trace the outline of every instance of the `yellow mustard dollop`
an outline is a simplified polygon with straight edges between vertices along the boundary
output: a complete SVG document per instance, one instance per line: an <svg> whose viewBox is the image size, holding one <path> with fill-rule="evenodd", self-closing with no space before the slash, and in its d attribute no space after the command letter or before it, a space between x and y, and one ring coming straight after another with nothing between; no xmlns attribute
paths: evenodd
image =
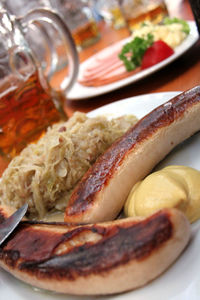
<svg viewBox="0 0 200 300"><path fill-rule="evenodd" d="M124 211L126 216L148 216L160 209L165 208L176 208L185 213L191 223L200 218L200 171L190 167L172 165L151 174L141 181L134 185L125 204Z"/></svg>

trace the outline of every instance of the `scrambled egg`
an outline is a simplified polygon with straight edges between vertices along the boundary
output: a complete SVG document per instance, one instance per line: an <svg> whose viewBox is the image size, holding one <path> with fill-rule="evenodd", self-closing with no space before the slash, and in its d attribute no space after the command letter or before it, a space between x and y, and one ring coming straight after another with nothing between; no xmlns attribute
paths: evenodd
<svg viewBox="0 0 200 300"><path fill-rule="evenodd" d="M133 32L133 38L138 37L144 38L145 37L150 33L154 36L154 41L161 40L162 40L166 43L172 48L174 48L181 44L183 40L187 37L187 34L183 31L183 27L182 24L178 23L166 24L168 25L163 24L159 24L155 25L149 22L150 23L145 23L145 26L143 26Z"/></svg>
<svg viewBox="0 0 200 300"><path fill-rule="evenodd" d="M132 189L126 202L124 210L126 216L148 216L160 209L165 208L176 208L185 213L191 223L197 220L200 216L200 172L190 167L182 166L169 166L161 170L153 173L148 176L142 181L138 182Z"/></svg>

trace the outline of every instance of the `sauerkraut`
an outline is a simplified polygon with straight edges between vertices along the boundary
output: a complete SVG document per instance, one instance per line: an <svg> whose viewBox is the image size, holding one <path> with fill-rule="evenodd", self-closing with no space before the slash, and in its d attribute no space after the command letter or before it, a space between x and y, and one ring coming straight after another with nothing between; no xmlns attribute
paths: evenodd
<svg viewBox="0 0 200 300"><path fill-rule="evenodd" d="M103 116L92 118L88 118L85 113L76 112L67 122L57 124L47 130L47 132L37 143L31 144L27 147L16 157L11 161L8 167L4 172L0 184L0 202L13 207L18 208L26 202L29 204L28 213L30 218L37 219L43 219L47 213L54 211L64 211L71 193L77 183L88 169L95 161L99 155L103 153L114 141L127 131L137 120L134 116L126 116L110 120Z"/></svg>

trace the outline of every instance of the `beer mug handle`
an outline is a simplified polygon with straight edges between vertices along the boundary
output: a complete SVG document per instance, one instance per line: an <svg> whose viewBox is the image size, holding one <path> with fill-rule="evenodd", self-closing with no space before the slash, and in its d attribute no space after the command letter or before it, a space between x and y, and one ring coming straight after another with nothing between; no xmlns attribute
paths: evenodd
<svg viewBox="0 0 200 300"><path fill-rule="evenodd" d="M63 42L64 49L67 57L68 57L68 70L66 70L66 75L61 84L62 92L67 93L71 88L77 79L79 68L79 58L77 50L74 41L68 28L66 24L62 20L59 15L58 15L53 11L43 8L40 9L35 9L29 12L24 16L20 20L21 25L24 30L32 23L40 21L49 23L50 25L54 27L59 34ZM51 56L55 56L55 53L52 52L54 48L49 41L49 45ZM52 69L56 69L53 66Z"/></svg>

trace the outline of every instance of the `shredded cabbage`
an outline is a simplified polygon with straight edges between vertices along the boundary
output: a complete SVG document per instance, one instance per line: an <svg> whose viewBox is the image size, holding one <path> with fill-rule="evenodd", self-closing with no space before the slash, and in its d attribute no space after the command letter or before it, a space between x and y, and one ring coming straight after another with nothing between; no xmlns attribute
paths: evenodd
<svg viewBox="0 0 200 300"><path fill-rule="evenodd" d="M8 167L4 172L0 184L0 202L13 207L18 208L26 202L29 204L28 212L30 218L37 219L43 219L48 212L53 211L64 211L71 193L74 188L83 175L95 161L99 155L103 153L114 141L127 131L137 120L134 116L126 116L108 121L103 115L95 118L88 118L84 113L76 112L67 122L57 124L47 130L47 132L37 143L31 144L27 147L16 157L11 162Z"/></svg>

